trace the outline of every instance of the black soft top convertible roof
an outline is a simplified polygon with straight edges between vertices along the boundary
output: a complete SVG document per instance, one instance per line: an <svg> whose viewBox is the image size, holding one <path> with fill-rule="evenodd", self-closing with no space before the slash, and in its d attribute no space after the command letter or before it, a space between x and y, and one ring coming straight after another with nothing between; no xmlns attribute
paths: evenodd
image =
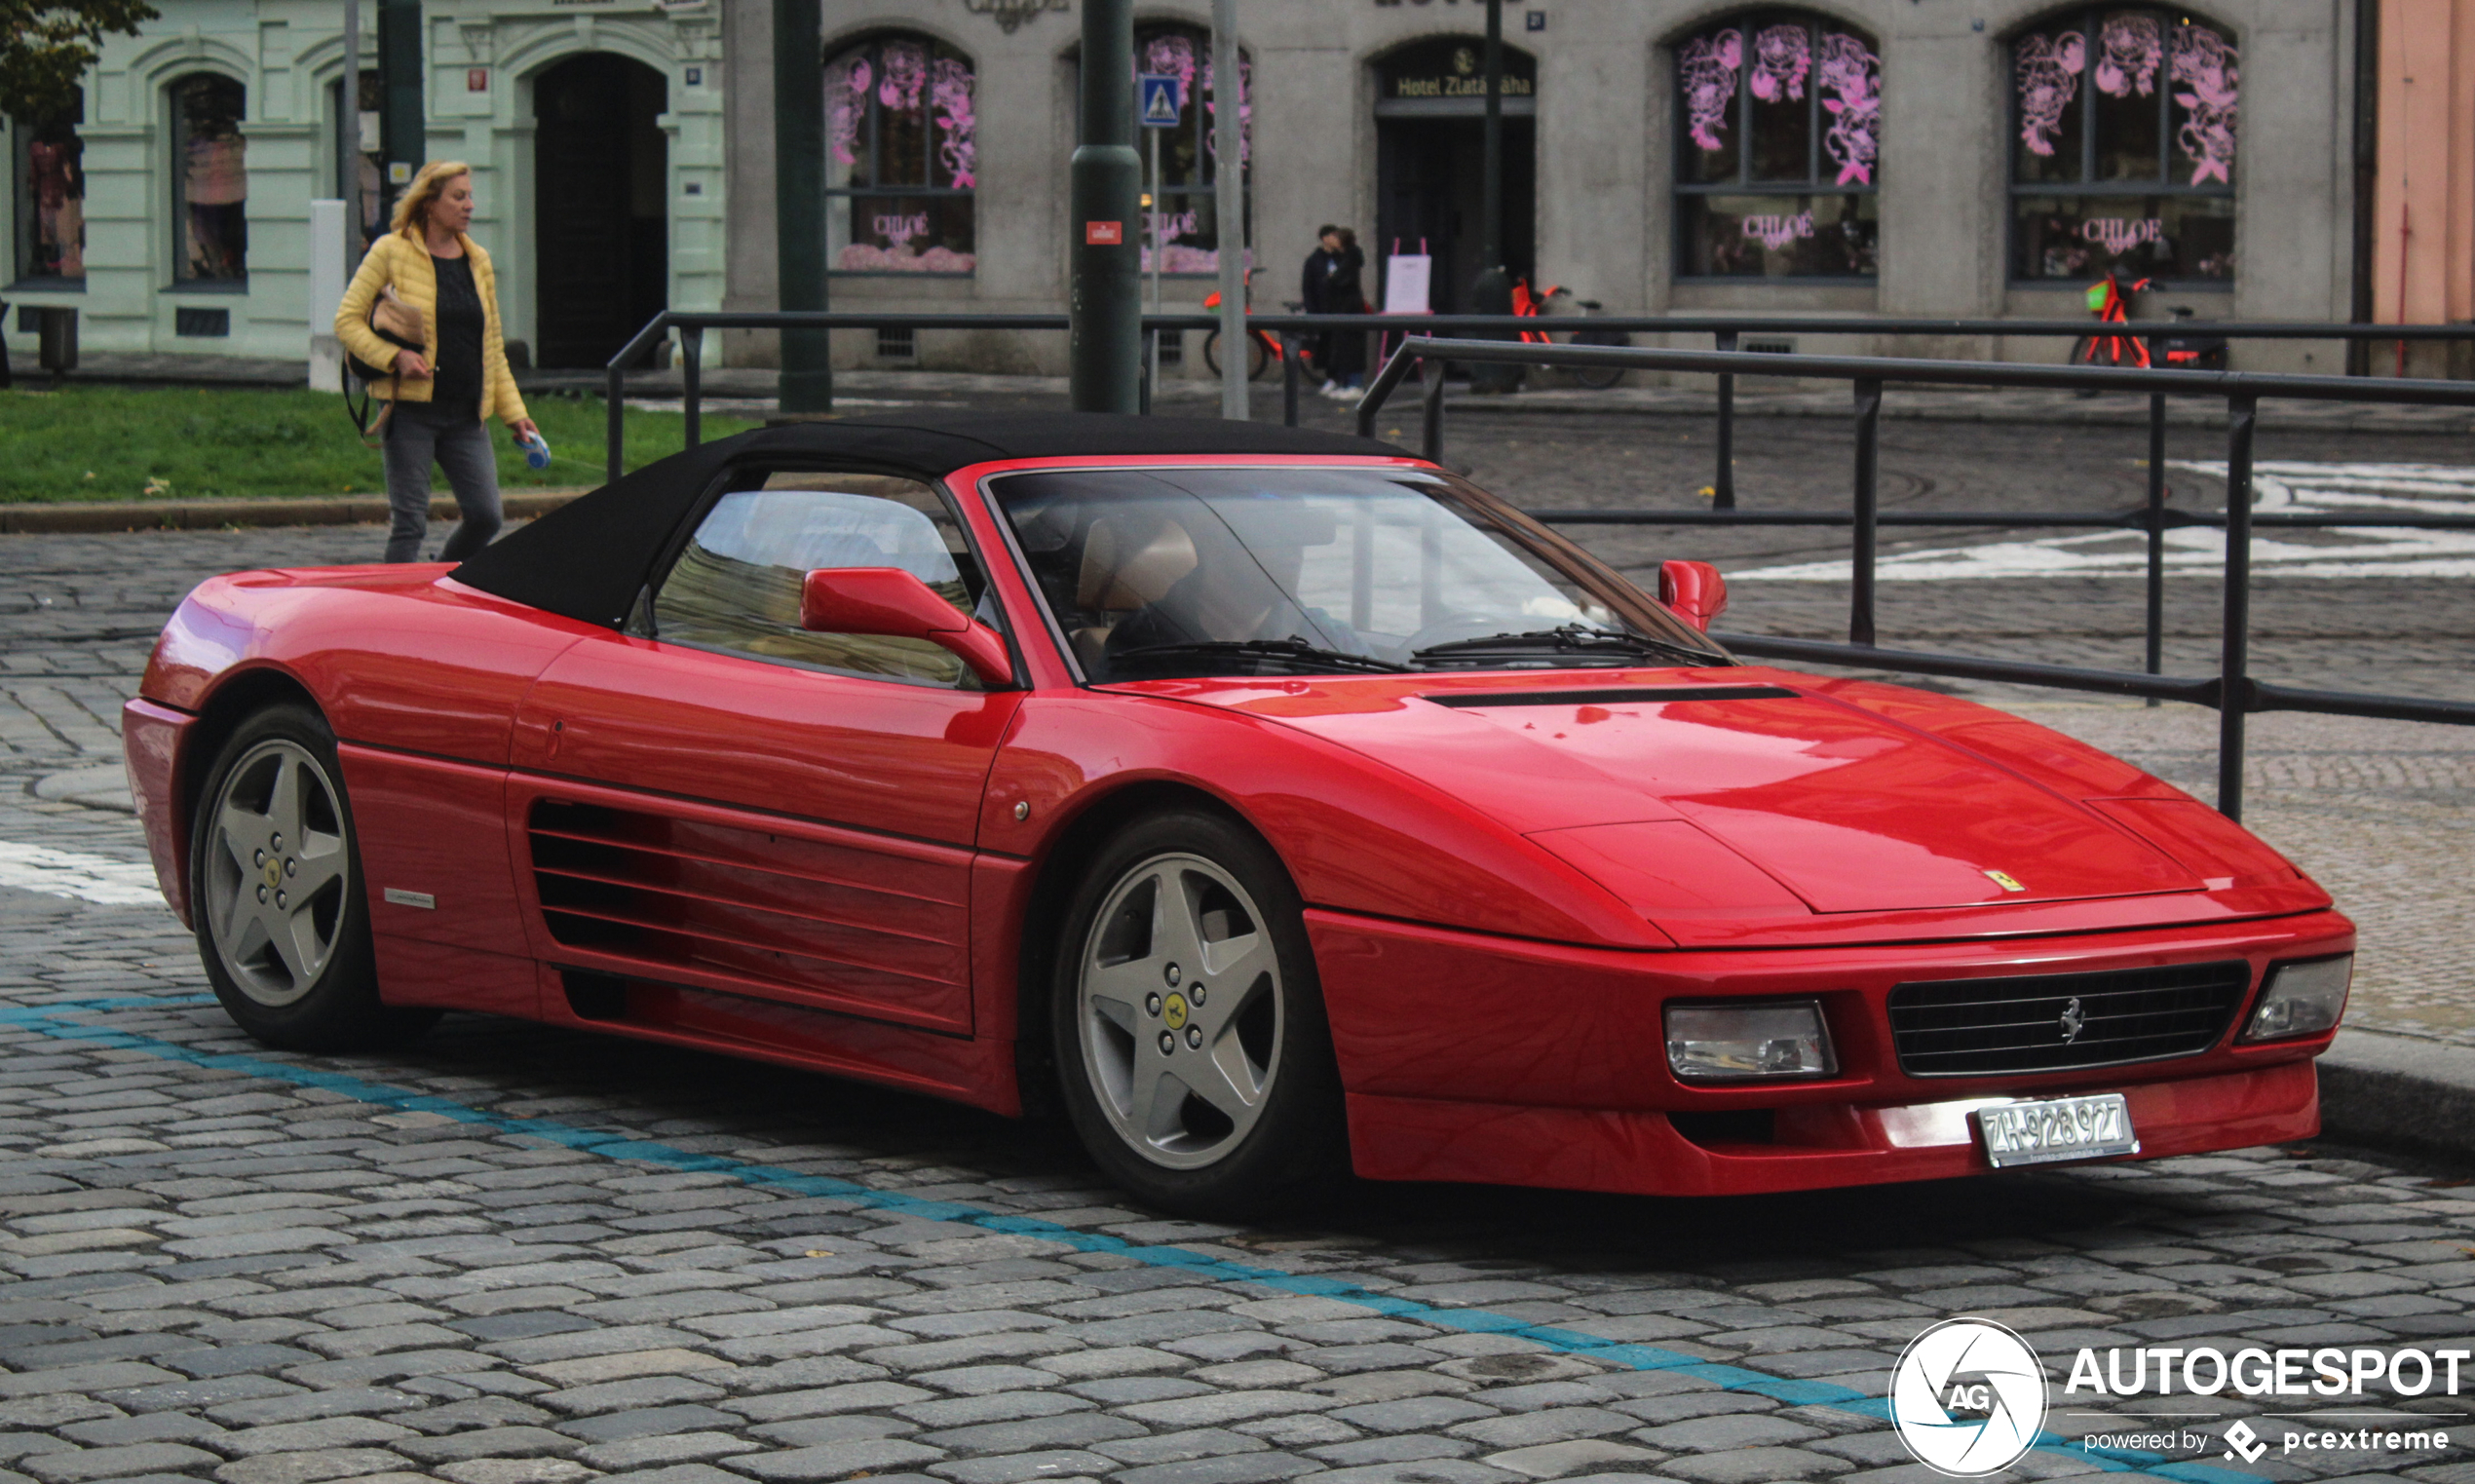
<svg viewBox="0 0 2475 1484"><path fill-rule="evenodd" d="M465 585L532 607L595 624L621 626L669 541L727 463L753 457L820 461L841 470L933 480L967 466L1001 459L1123 455L1145 456L1225 455L1407 456L1388 443L1318 431L1231 420L1084 413L1011 412L936 414L803 423L750 432L673 455L577 499L477 553L450 574Z"/></svg>

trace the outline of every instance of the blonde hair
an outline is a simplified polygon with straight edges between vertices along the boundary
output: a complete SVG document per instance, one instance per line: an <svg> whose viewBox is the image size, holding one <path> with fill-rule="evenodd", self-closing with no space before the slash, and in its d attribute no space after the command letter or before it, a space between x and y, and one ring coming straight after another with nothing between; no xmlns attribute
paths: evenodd
<svg viewBox="0 0 2475 1484"><path fill-rule="evenodd" d="M403 232L415 227L426 228L429 207L442 195L447 185L454 177L471 174L470 164L459 161L433 161L423 165L397 204L390 224L391 232Z"/></svg>

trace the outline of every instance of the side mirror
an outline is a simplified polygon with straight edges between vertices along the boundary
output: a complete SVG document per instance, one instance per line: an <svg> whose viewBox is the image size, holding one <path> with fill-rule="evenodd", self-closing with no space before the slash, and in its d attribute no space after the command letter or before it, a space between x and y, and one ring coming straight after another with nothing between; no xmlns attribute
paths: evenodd
<svg viewBox="0 0 2475 1484"><path fill-rule="evenodd" d="M1671 560L1661 563L1657 595L1660 603L1695 628L1706 632L1711 623L1727 608L1729 600L1724 577L1710 563L1689 560Z"/></svg>
<svg viewBox="0 0 2475 1484"><path fill-rule="evenodd" d="M897 567L818 569L807 572L802 585L800 623L804 630L922 639L939 645L960 657L982 681L994 686L1012 683L1012 664L1003 637L989 627L964 615L912 573Z"/></svg>

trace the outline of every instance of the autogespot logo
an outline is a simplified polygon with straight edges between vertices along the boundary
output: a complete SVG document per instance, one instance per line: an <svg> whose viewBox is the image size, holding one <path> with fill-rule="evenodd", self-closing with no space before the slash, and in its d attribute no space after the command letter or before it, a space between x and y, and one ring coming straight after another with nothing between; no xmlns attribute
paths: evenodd
<svg viewBox="0 0 2475 1484"><path fill-rule="evenodd" d="M1962 1318L1944 1321L1924 1331L1905 1349L1894 1370L1889 1405L1895 1431L1916 1460L1938 1472L1961 1479L1990 1475L2010 1466L2035 1445L2047 1415L2044 1370L2036 1352L2014 1331L1989 1320Z"/></svg>

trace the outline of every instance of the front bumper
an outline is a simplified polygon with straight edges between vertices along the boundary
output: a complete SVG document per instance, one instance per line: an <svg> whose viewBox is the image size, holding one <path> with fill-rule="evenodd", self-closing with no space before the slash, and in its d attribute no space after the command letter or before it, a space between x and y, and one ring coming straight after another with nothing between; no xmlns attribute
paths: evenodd
<svg viewBox="0 0 2475 1484"><path fill-rule="evenodd" d="M1624 952L1513 940L1315 910L1307 915L1347 1095L1353 1164L1365 1178L1478 1182L1662 1195L1746 1194L1985 1173L1968 1110L1989 1100L2123 1091L2146 1159L2287 1141L2318 1132L2315 1057L2330 1036L2251 1047L2231 1046L2269 962L2350 951L2353 926L2334 911L2241 923L2057 937L1745 951ZM1899 1070L1884 1003L1893 985L1923 979L2142 968L2237 958L2251 965L2251 985L2225 1034L2204 1053L2135 1065L2041 1073L1918 1079ZM1666 1000L1810 995L1823 1001L1842 1069L1827 1079L1720 1087L1681 1084L1667 1070L1660 1029Z"/></svg>
<svg viewBox="0 0 2475 1484"><path fill-rule="evenodd" d="M197 717L139 697L125 704L123 710L124 753L133 799L166 900L185 927L190 921L187 896L187 822L182 805L184 742Z"/></svg>

